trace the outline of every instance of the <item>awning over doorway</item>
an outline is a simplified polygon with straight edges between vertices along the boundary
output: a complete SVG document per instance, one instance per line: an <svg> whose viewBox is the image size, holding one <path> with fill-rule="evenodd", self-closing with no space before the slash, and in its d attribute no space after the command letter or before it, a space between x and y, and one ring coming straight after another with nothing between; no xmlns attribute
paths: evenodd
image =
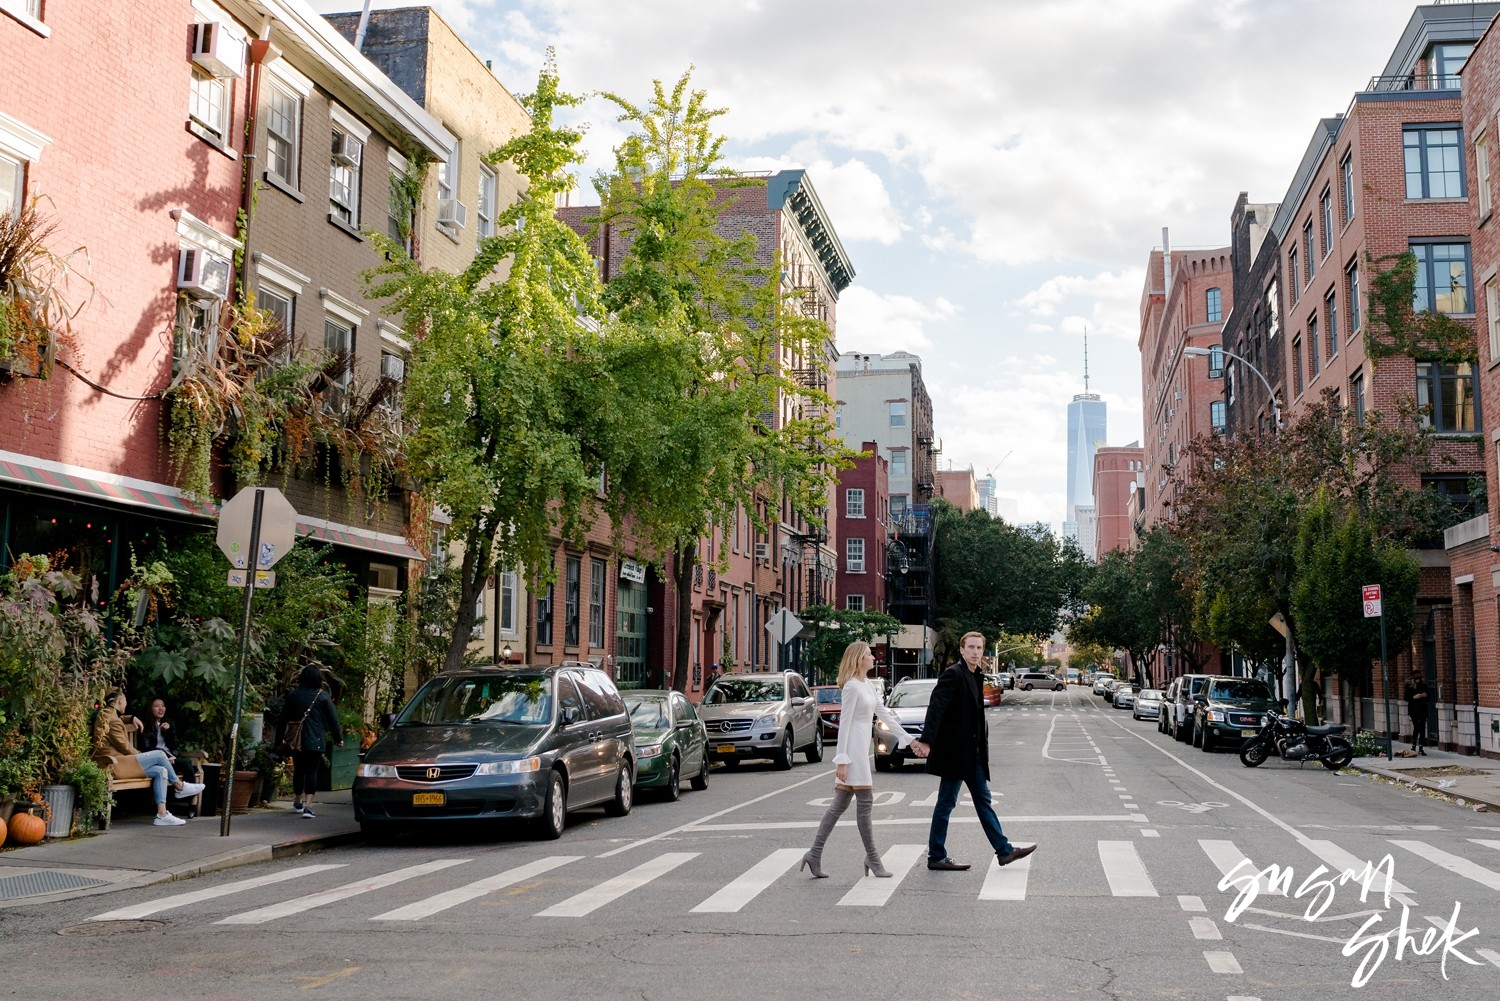
<svg viewBox="0 0 1500 1001"><path fill-rule="evenodd" d="M424 561L423 555L403 538L385 533L378 533L325 522L313 522L298 520L297 534L331 543L403 559Z"/></svg>

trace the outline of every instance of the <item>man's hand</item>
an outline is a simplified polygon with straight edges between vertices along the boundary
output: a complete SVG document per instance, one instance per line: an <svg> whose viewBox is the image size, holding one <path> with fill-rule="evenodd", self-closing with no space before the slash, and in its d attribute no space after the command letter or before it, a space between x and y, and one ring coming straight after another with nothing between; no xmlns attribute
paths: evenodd
<svg viewBox="0 0 1500 1001"><path fill-rule="evenodd" d="M930 746L919 740L913 740L910 746L914 754L920 758L927 758L930 752Z"/></svg>

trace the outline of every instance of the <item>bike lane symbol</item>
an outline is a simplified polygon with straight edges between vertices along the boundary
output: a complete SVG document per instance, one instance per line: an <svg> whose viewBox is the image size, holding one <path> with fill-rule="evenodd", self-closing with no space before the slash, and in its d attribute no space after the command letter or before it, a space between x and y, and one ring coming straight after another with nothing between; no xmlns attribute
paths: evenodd
<svg viewBox="0 0 1500 1001"><path fill-rule="evenodd" d="M1212 809L1229 807L1227 803L1212 801L1207 801L1199 803L1189 803L1172 800L1157 801L1157 805L1172 807L1191 813L1204 813Z"/></svg>

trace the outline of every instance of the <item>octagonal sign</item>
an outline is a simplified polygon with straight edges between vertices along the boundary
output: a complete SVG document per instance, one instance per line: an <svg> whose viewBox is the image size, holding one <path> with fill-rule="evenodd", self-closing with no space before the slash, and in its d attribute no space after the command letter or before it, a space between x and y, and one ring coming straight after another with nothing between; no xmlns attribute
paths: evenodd
<svg viewBox="0 0 1500 1001"><path fill-rule="evenodd" d="M245 487L221 508L216 539L218 545L236 570L249 570L249 551L256 492L263 494L258 553L255 559L255 569L262 571L269 569L293 547L296 537L297 511L278 489L269 487Z"/></svg>

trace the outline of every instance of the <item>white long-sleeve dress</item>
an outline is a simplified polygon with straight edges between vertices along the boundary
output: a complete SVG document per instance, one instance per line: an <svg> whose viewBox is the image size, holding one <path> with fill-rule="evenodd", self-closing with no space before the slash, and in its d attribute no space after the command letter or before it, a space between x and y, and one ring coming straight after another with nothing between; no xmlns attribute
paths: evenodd
<svg viewBox="0 0 1500 1001"><path fill-rule="evenodd" d="M845 785L852 787L873 787L873 781L870 769L873 721L877 715L896 737L900 747L907 747L914 739L890 710L879 701L872 686L866 680L852 679L843 686L841 694L841 711L834 763L848 766Z"/></svg>

